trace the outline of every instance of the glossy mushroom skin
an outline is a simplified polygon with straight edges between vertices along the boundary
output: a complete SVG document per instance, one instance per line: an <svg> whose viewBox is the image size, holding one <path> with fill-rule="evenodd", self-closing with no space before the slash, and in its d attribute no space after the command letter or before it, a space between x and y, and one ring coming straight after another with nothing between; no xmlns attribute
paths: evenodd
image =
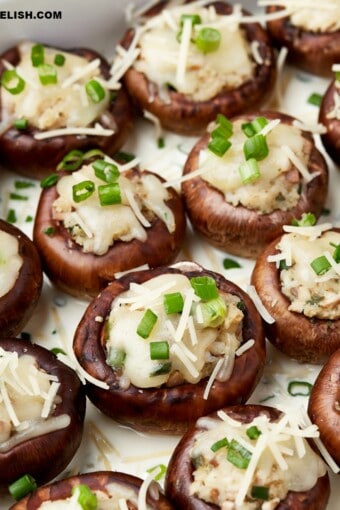
<svg viewBox="0 0 340 510"><path fill-rule="evenodd" d="M327 115L335 108L335 102L334 98L335 94L340 94L339 82L334 80L333 80L328 87L324 95L320 106L319 115L319 122L323 124L327 129L326 133L322 134L321 137L323 144L327 152L337 165L340 165L340 121L337 117L331 118ZM339 85L336 87L336 82Z"/></svg>
<svg viewBox="0 0 340 510"><path fill-rule="evenodd" d="M39 367L48 373L57 376L61 384L56 395L61 398L50 415L55 417L65 414L70 415L70 422L67 427L25 440L5 452L0 452L0 487L5 488L22 476L28 473L34 478L39 485L50 481L62 471L72 459L80 444L82 437L86 403L84 388L76 373L57 359L55 355L43 347L15 338L0 339L0 347L7 351L16 352L20 355L30 355L36 358Z"/></svg>
<svg viewBox="0 0 340 510"><path fill-rule="evenodd" d="M85 151L96 147L111 156L120 149L125 142L132 127L133 113L130 100L125 89L121 88L110 102L108 107L97 121L106 129L113 129L114 133L109 136L87 135L66 135L37 140L33 136L41 131L30 125L26 130L19 130L12 126L0 134L0 149L2 164L14 172L33 179L41 179L53 172L60 161L72 150L80 150ZM82 48L64 50L86 58L89 62L99 57L101 73L105 79L109 79L110 69L108 62L98 53L92 49ZM0 56L0 78L5 70L3 59L15 66L20 60L20 55L17 47L12 47ZM2 114L0 104L0 122Z"/></svg>
<svg viewBox="0 0 340 510"><path fill-rule="evenodd" d="M149 99L152 84L145 75L132 67L125 73L123 80L130 94L141 111L146 110L150 112L159 119L163 127L173 132L185 135L199 135L203 133L208 123L214 119L219 112L229 117L261 105L270 96L276 77L275 56L271 45L270 38L265 29L259 23L246 23L241 25L245 32L248 42L257 41L259 45L259 52L265 64L258 64L253 60L255 68L253 78L248 80L236 88L225 88L209 100L201 101L193 101L190 97L169 89L170 102L166 102L161 98L156 89L153 95L153 101ZM217 1L210 4L215 6L217 14L228 14L232 12L233 6L225 2ZM167 7L168 1L162 1L147 12L147 17L157 15L162 9ZM128 48L134 36L134 29L129 29L120 43L123 47Z"/></svg>
<svg viewBox="0 0 340 510"><path fill-rule="evenodd" d="M9 510L39 510L41 505L46 502L66 499L71 496L72 488L81 484L87 485L93 491L100 491L110 495L109 488L110 484L114 484L120 486L121 490L133 491L137 497L140 488L142 484L142 480L135 476L119 472L107 471L97 471L95 472L85 473L60 480L40 488L33 493L11 506ZM147 500L148 508L155 510L173 510L174 508L164 495L161 490L160 486L154 481L147 493ZM137 510L137 508L129 499L127 502L129 510Z"/></svg>
<svg viewBox="0 0 340 510"><path fill-rule="evenodd" d="M266 356L262 321L251 300L241 289L218 274L210 271L186 268L184 263L182 272L178 267L165 267L132 273L113 282L89 305L76 330L73 345L75 354L79 362L88 373L109 385L108 391L92 384L87 383L87 393L92 403L105 414L122 423L143 431L161 433L180 434L199 417L226 405L245 402L254 390L262 374ZM126 390L119 389L119 376L107 363L104 349L105 329L105 320L110 312L113 299L129 288L131 282L142 283L153 277L169 273L185 273L189 278L200 275L208 275L214 278L220 291L231 293L239 297L244 306L243 333L244 342L251 338L255 340L254 346L236 359L230 378L226 382L215 381L207 399L202 398L209 378L203 379L195 384L184 383L177 386L148 388L142 390L132 385ZM98 317L102 317L104 322L98 322Z"/></svg>
<svg viewBox="0 0 340 510"><path fill-rule="evenodd" d="M193 466L190 460L190 451L194 443L195 435L205 429L196 424L186 432L176 447L171 458L168 466L165 484L165 490L167 497L171 500L178 510L209 510L218 509L215 505L209 504L198 498L190 495L189 491L191 482L193 481ZM275 510L325 510L330 492L330 484L328 474L318 479L317 483L311 490L304 492L297 492L289 491L286 498L279 503ZM280 414L276 409L266 406L265 405L248 405L227 407L223 409L231 418L244 423L249 423L260 414L266 414L270 420L274 421L279 418Z"/></svg>
<svg viewBox="0 0 340 510"><path fill-rule="evenodd" d="M265 328L267 339L282 352L291 358L303 363L321 364L325 362L333 352L340 348L340 320L330 320L314 318L310 318L301 313L292 312L287 309L290 303L288 298L282 294L279 271L274 262L268 262L267 257L274 254L278 253L276 246L280 240L279 238L268 245L259 256L255 264L251 277L251 282L255 287L263 304L275 321L271 324L265 323ZM340 233L340 229L332 228L336 231Z"/></svg>
<svg viewBox="0 0 340 510"><path fill-rule="evenodd" d="M184 238L186 229L186 221L182 199L173 188L168 188L170 198L166 202L174 214L176 227L174 233L169 232L164 222L157 217L152 220L150 228L146 228L147 238L145 242L135 239L128 242L115 241L106 254L100 256L92 253L84 253L81 246L73 241L69 233L60 222L52 219L52 203L57 197L56 185L42 190L35 219L33 237L42 260L43 269L52 282L62 290L73 296L87 299L96 296L114 277L115 273L131 269L147 263L150 267L159 266L173 261L181 248ZM134 168L123 174L127 176L140 176L146 173ZM53 227L54 231L50 236L45 233L48 227Z"/></svg>
<svg viewBox="0 0 340 510"><path fill-rule="evenodd" d="M340 31L332 32L316 32L306 31L292 24L289 17L284 17L266 22L267 29L270 34L274 44L280 48L285 46L288 50L287 58L290 63L302 70L316 75L328 77L331 75L331 66L339 61L340 57ZM277 12L283 7L271 6L265 10L269 13Z"/></svg>
<svg viewBox="0 0 340 510"><path fill-rule="evenodd" d="M300 174L301 190L300 198L294 208L286 211L277 209L270 213L262 214L241 205L234 206L226 202L223 193L199 176L182 182L182 188L187 214L195 230L214 246L234 255L252 259L256 259L269 242L278 237L282 232L282 226L291 223L292 219L301 217L303 213L312 212L318 218L326 201L328 189L328 168L324 157L315 145L311 134L303 131L302 135L311 148L308 166L310 173L318 172L317 176L308 183L302 180ZM206 149L211 135L207 132L198 141L190 153L185 164L183 174L185 175L198 169L200 151ZM260 115L269 120L280 119L281 123L292 124L295 119L291 116L277 112L265 111L234 117L232 121L243 117L246 122L251 121Z"/></svg>
<svg viewBox="0 0 340 510"><path fill-rule="evenodd" d="M308 407L308 413L312 422L318 426L320 433L320 438L328 451L338 465L340 466L340 372L340 347L330 357L322 368L313 386Z"/></svg>
<svg viewBox="0 0 340 510"><path fill-rule="evenodd" d="M18 240L18 252L22 259L23 263L20 269L17 280L11 290L4 295L0 297L0 338L13 337L20 333L32 315L38 303L41 293L43 281L43 276L39 254L33 242L19 229L15 226L0 219L0 230L9 234Z"/></svg>

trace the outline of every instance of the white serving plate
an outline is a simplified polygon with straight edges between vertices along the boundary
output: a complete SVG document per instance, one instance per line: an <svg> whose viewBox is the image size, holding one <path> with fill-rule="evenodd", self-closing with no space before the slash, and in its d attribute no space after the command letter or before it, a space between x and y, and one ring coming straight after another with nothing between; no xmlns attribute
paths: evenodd
<svg viewBox="0 0 340 510"><path fill-rule="evenodd" d="M0 51L23 39L30 39L62 47L83 46L92 47L112 59L116 42L124 31L125 21L124 10L127 4L110 0L84 0L80 3L75 0L36 0L29 7L25 0L0 0ZM180 437L141 434L117 424L103 415L88 402L83 441L75 457L67 469L59 478L75 473L105 469L130 473L145 478L148 469L161 463L166 464ZM24 329L32 335L32 341L49 348L60 346L66 350L70 349L75 328L88 304L65 295L45 280L41 299L35 314ZM165 148L158 150L153 126L147 121L139 120L124 150L133 152L140 158L142 167L159 173L168 179L179 176L187 154L194 142L195 138L185 138L165 132ZM266 400L269 405L306 406L307 397L291 397L286 390L289 380L304 380L312 383L320 370L320 366L302 365L288 359L268 345L268 358L264 375L249 402L256 403ZM306 102L312 92L323 93L328 85L327 80L318 78L286 66L280 85L282 95L281 110L294 115L305 122L316 121L318 109ZM206 267L220 273L246 290L254 262L239 258L242 268L225 271L223 267L223 259L227 255L213 248L189 231L180 259L191 258ZM0 174L0 217L6 218L9 208L15 208L18 216L17 226L31 237L33 224L24 222L27 215L34 216L39 192L39 184L29 190L29 200L22 203L9 201L9 194L14 188L14 181L19 177L4 168ZM323 150L320 140L316 138L317 145L325 155L330 171L329 195L326 205L331 215L320 219L340 227L340 205L339 201L340 173ZM18 11L46 12L61 11L61 20L13 19ZM339 478L331 473L331 496L327 510L339 509L340 490ZM0 510L7 510L14 500L3 496L0 500ZM242 5L254 12L254 1L243 0ZM7 19L3 19L2 11L6 12ZM135 4L144 4L137 0Z"/></svg>

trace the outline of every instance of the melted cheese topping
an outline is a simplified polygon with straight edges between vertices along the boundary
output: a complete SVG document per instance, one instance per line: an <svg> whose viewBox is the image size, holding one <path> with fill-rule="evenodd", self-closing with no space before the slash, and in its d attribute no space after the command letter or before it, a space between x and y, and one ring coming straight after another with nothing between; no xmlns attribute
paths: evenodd
<svg viewBox="0 0 340 510"><path fill-rule="evenodd" d="M277 246L281 253L280 258L288 261L289 268L280 271L281 287L282 293L288 297L290 301L289 310L303 314L309 317L316 317L322 319L336 320L340 318L340 264L336 264L331 254L335 251L334 245L340 245L340 234L335 232L318 232L317 237L306 236L307 226L299 235L299 226L294 232L285 234ZM328 258L332 266L325 274L317 276L310 264L315 259L324 255ZM313 231L313 227L308 227Z"/></svg>
<svg viewBox="0 0 340 510"><path fill-rule="evenodd" d="M21 93L14 95L1 86L1 101L3 112L3 120L23 118L28 120L29 124L41 130L54 130L60 128L66 128L85 127L89 125L103 113L110 101L110 94L100 73L99 65L100 61L96 59L90 62L85 58L69 53L45 47L45 63L52 65L57 72L57 84L41 85L37 68L32 66L31 57L32 42L25 42L18 45L21 59L16 68L17 73L25 82L25 88ZM98 103L93 102L87 95L85 85L92 79L96 79L101 83L105 91L105 98ZM63 66L54 65L55 54L62 54L66 58Z"/></svg>
<svg viewBox="0 0 340 510"><path fill-rule="evenodd" d="M140 53L133 65L137 70L143 73L161 90L169 84L175 87L177 91L188 96L195 101L203 101L212 98L224 88L235 88L252 77L254 64L252 60L252 49L239 26L240 16L233 15L227 16L218 15L213 7L205 8L194 4L166 9L146 23L138 41ZM210 27L219 30L221 37L221 42L218 50L207 53L201 52L193 41L201 27ZM201 18L202 23L192 27L190 21L186 20L181 29L180 20L182 14L198 14ZM176 36L181 31L181 38Z"/></svg>
<svg viewBox="0 0 340 510"><path fill-rule="evenodd" d="M230 357L233 365L234 354L241 342L243 312L236 306L240 299L230 294L222 295L227 307L227 314L222 324L217 327L205 326L200 315L200 299L195 295L188 278L184 275L164 274L148 281L141 285L131 285L130 290L121 294L114 300L109 320L109 336L106 347L108 352L113 349L123 352L125 356L123 379L140 388L154 387L184 380L191 383L195 383L211 374L218 360L222 358L227 365ZM171 362L171 372L157 374L162 360L150 360L150 343L156 341L168 341L170 354L165 363ZM164 294L180 292L184 300L183 312L166 315L163 303ZM148 307L157 315L157 321L148 338L141 338L137 333L138 325ZM215 375L217 379L225 372L222 365L220 373Z"/></svg>
<svg viewBox="0 0 340 510"><path fill-rule="evenodd" d="M247 184L242 183L239 168L245 161L243 149L246 137L241 128L243 121L239 120L233 123L233 133L229 140L232 144L229 150L221 157L216 156L213 152L207 149L201 151L199 159L198 170L201 174L202 178L208 182L223 193L227 202L234 206L241 205L262 214L270 213L276 210L288 210L296 205L299 199L299 176L297 170L293 169L291 159L292 152L304 168L308 163L310 149L306 144L299 129L293 126L281 123L269 124L273 126L266 136L269 153L267 157L258 163L261 174L257 180ZM289 148L290 152L282 150L283 145Z"/></svg>
<svg viewBox="0 0 340 510"><path fill-rule="evenodd" d="M0 298L8 293L14 286L18 277L21 268L23 264L23 258L18 254L19 243L17 239L13 236L4 231L0 231Z"/></svg>
<svg viewBox="0 0 340 510"><path fill-rule="evenodd" d="M95 185L96 189L105 183L95 176L92 165L85 165L79 170L60 179L57 184L57 190L59 197L53 202L53 215L54 219L60 220L70 232L73 240L82 247L84 252L90 252L100 255L104 255L116 240L129 241L137 239L143 242L147 239L146 229L151 225L149 218L157 216L165 223L170 233L175 230L175 220L172 210L164 203L170 196L156 175L147 174L139 178L128 179L121 173L118 179L122 200L120 204L101 206L97 191L84 201L76 203L73 198L72 187L76 184L86 180L91 180Z"/></svg>
<svg viewBox="0 0 340 510"><path fill-rule="evenodd" d="M10 352L0 348L0 438L1 448L5 443L9 447L12 439L16 434L24 436L27 428L42 421L48 419L55 402L57 392L60 384L57 378L45 372L37 367L35 358L29 355L21 355L20 358L16 352Z"/></svg>
<svg viewBox="0 0 340 510"><path fill-rule="evenodd" d="M255 418L251 423L243 424L230 418L224 413L219 413L220 419L201 418L197 424L207 429L196 434L195 441L190 453L191 459L195 468L193 474L194 479L190 488L190 493L203 500L224 509L242 508L242 510L263 510L274 509L286 496L289 491L305 491L311 489L315 484L318 478L326 473L326 467L322 460L311 448L304 438L317 436L318 432L314 426L304 430L300 429L295 422L285 415L278 422L270 422L266 416L262 415ZM219 448L216 452L212 451L211 446L226 437L229 445L232 441L239 446L247 451L248 465L243 468L236 467L227 457L227 447ZM257 500L251 497L251 489L254 485L269 488L269 497L268 501ZM254 425L260 433L258 439L250 439L247 434L247 430Z"/></svg>

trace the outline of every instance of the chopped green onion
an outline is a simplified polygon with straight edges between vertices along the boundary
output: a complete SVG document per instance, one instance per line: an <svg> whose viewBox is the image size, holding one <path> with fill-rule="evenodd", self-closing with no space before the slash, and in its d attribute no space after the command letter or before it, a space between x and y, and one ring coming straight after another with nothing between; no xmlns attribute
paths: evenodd
<svg viewBox="0 0 340 510"><path fill-rule="evenodd" d="M24 90L25 86L25 80L19 76L16 70L14 69L6 69L2 75L1 79L1 83L4 88L10 93L13 95L16 95L20 93Z"/></svg>
<svg viewBox="0 0 340 510"><path fill-rule="evenodd" d="M9 485L8 489L12 497L17 501L18 501L28 494L34 491L37 487L35 479L31 475L27 474L21 477Z"/></svg>
<svg viewBox="0 0 340 510"><path fill-rule="evenodd" d="M181 313L183 309L184 304L184 300L182 294L179 292L173 292L175 293L164 294L163 299L164 308L166 313L166 314Z"/></svg>
<svg viewBox="0 0 340 510"><path fill-rule="evenodd" d="M159 137L157 141L157 146L160 150L161 149L165 147L165 141L163 137Z"/></svg>
<svg viewBox="0 0 340 510"><path fill-rule="evenodd" d="M252 456L251 452L244 447L239 443L236 440L232 439L228 446L227 460L233 464L236 467L240 469L247 469Z"/></svg>
<svg viewBox="0 0 340 510"><path fill-rule="evenodd" d="M180 27L182 28L186 20L190 20L192 25L193 26L197 24L201 24L201 17L197 14L182 14L180 20Z"/></svg>
<svg viewBox="0 0 340 510"><path fill-rule="evenodd" d="M251 137L257 134L268 124L268 120L264 117L260 116L253 120L253 121L242 124L241 127L242 130L247 137Z"/></svg>
<svg viewBox="0 0 340 510"><path fill-rule="evenodd" d="M340 244L336 245L334 243L330 243L330 245L334 247L335 249L333 253L333 258L337 264L338 263L340 262Z"/></svg>
<svg viewBox="0 0 340 510"><path fill-rule="evenodd" d="M49 227L48 227L43 231L44 233L45 234L50 236L54 234L55 232L55 228L51 226Z"/></svg>
<svg viewBox="0 0 340 510"><path fill-rule="evenodd" d="M118 368L122 368L124 365L126 356L126 352L122 349L115 347L111 346L109 349L108 356L106 360L108 365L109 365L113 368L117 369Z"/></svg>
<svg viewBox="0 0 340 510"><path fill-rule="evenodd" d="M62 348L56 347L54 348L52 348L51 351L56 356L59 354L66 355L66 353Z"/></svg>
<svg viewBox="0 0 340 510"><path fill-rule="evenodd" d="M121 195L119 183L110 183L103 185L98 186L98 193L99 199L101 206L113 205L121 203Z"/></svg>
<svg viewBox="0 0 340 510"><path fill-rule="evenodd" d="M102 160L103 159L105 155L103 151L99 149L90 149L84 153L83 158L85 160L91 159L91 158L99 156Z"/></svg>
<svg viewBox="0 0 340 510"><path fill-rule="evenodd" d="M310 396L313 385L311 383L304 381L290 381L288 385L287 392L292 396Z"/></svg>
<svg viewBox="0 0 340 510"><path fill-rule="evenodd" d="M313 260L310 264L310 265L314 271L317 275L321 275L325 273L330 269L331 265L326 256L322 255Z"/></svg>
<svg viewBox="0 0 340 510"><path fill-rule="evenodd" d="M153 360L158 360L169 359L169 345L167 341L159 341L155 342L150 342L150 359Z"/></svg>
<svg viewBox="0 0 340 510"><path fill-rule="evenodd" d="M226 117L222 114L218 114L216 118L216 121L219 128L223 133L226 138L229 138L233 133L233 125L231 121Z"/></svg>
<svg viewBox="0 0 340 510"><path fill-rule="evenodd" d="M88 180L84 180L72 186L72 195L74 202L78 203L83 201L90 197L94 192L95 188L95 185L93 181Z"/></svg>
<svg viewBox="0 0 340 510"><path fill-rule="evenodd" d="M211 140L208 144L208 149L212 152L219 157L222 157L227 151L231 146L231 142L223 137L223 136L214 135L211 139Z"/></svg>
<svg viewBox="0 0 340 510"><path fill-rule="evenodd" d="M28 126L28 120L24 118L22 118L14 120L13 125L16 129L21 130L23 130L27 128Z"/></svg>
<svg viewBox="0 0 340 510"><path fill-rule="evenodd" d="M269 488L264 486L252 486L251 491L251 497L255 499L258 499L266 501L269 499Z"/></svg>
<svg viewBox="0 0 340 510"><path fill-rule="evenodd" d="M307 101L308 103L316 106L320 106L322 102L323 97L321 94L317 93L313 93L308 97Z"/></svg>
<svg viewBox="0 0 340 510"><path fill-rule="evenodd" d="M9 196L10 199L13 200L21 200L25 201L28 200L28 197L24 195L21 195L17 193L11 192Z"/></svg>
<svg viewBox="0 0 340 510"><path fill-rule="evenodd" d="M29 223L27 222L31 222L33 221L33 217L31 215L27 215L25 219L25 222Z"/></svg>
<svg viewBox="0 0 340 510"><path fill-rule="evenodd" d="M225 258L223 261L223 265L224 269L240 268L242 266L236 260L228 258Z"/></svg>
<svg viewBox="0 0 340 510"><path fill-rule="evenodd" d="M198 276L190 278L190 283L194 290L196 295L200 297L204 301L208 301L217 298L219 295L217 286L215 281L212 277L208 276Z"/></svg>
<svg viewBox="0 0 340 510"><path fill-rule="evenodd" d="M158 464L158 465L151 468L147 469L147 472L151 474L155 471L158 473L154 476L154 480L159 481L164 477L167 470L167 469L166 465L162 464Z"/></svg>
<svg viewBox="0 0 340 510"><path fill-rule="evenodd" d="M170 373L172 365L170 361L169 362L161 363L155 367L153 371L150 374L151 377L165 374Z"/></svg>
<svg viewBox="0 0 340 510"><path fill-rule="evenodd" d="M131 162L134 158L135 160L135 156L134 154L123 151L118 151L114 156L115 159L120 162L126 163Z"/></svg>
<svg viewBox="0 0 340 510"><path fill-rule="evenodd" d="M56 70L52 65L48 64L40 64L38 67L38 71L39 77L41 84L45 86L48 85L52 85L57 83L57 74Z"/></svg>
<svg viewBox="0 0 340 510"><path fill-rule="evenodd" d="M217 327L221 325L224 321L227 314L227 308L226 304L224 300L220 295L218 297L205 302L199 304L203 320L203 327Z"/></svg>
<svg viewBox="0 0 340 510"><path fill-rule="evenodd" d="M31 59L32 65L33 67L37 67L44 63L44 57L45 59L44 50L44 46L41 44L36 44L32 46L31 51Z"/></svg>
<svg viewBox="0 0 340 510"><path fill-rule="evenodd" d="M94 103L98 103L102 101L105 97L105 90L101 84L97 81L97 80L93 79L86 83L85 88L87 94Z"/></svg>
<svg viewBox="0 0 340 510"><path fill-rule="evenodd" d="M195 40L195 43L197 47L201 52L206 53L212 52L218 50L221 42L221 32L216 29L208 27L203 27L198 33Z"/></svg>
<svg viewBox="0 0 340 510"><path fill-rule="evenodd" d="M147 309L137 327L137 334L143 338L145 339L149 337L153 328L155 325L157 321L157 316L151 309Z"/></svg>
<svg viewBox="0 0 340 510"><path fill-rule="evenodd" d="M40 187L44 189L44 188L48 188L54 186L58 180L58 176L56 173L52 173L40 181Z"/></svg>
<svg viewBox="0 0 340 510"><path fill-rule="evenodd" d="M35 183L28 181L26 181L16 180L14 184L15 188L18 189L25 189L33 187L35 187Z"/></svg>
<svg viewBox="0 0 340 510"><path fill-rule="evenodd" d="M298 219L294 218L291 223L294 226L304 226L302 227L309 226L313 226L316 222L316 218L314 214L312 213L303 213L300 219Z"/></svg>
<svg viewBox="0 0 340 510"><path fill-rule="evenodd" d="M91 490L87 485L83 484L78 484L80 485L72 487L72 495L77 495L77 501L83 510L97 510L98 506L98 502L96 494L93 492Z"/></svg>
<svg viewBox="0 0 340 510"><path fill-rule="evenodd" d="M16 223L17 219L16 211L14 209L10 209L8 212L6 219L7 222L10 223Z"/></svg>
<svg viewBox="0 0 340 510"><path fill-rule="evenodd" d="M64 55L59 53L57 53L54 58L54 64L60 67L62 67L64 65L65 61L66 60Z"/></svg>
<svg viewBox="0 0 340 510"><path fill-rule="evenodd" d="M241 179L243 184L247 184L252 182L258 179L261 175L260 169L256 160L252 158L250 159L249 159L244 163L239 166L239 171Z"/></svg>
<svg viewBox="0 0 340 510"><path fill-rule="evenodd" d="M108 162L103 159L97 159L92 165L95 175L100 179L108 183L112 183L116 182L120 174L118 167L114 164Z"/></svg>
<svg viewBox="0 0 340 510"><path fill-rule="evenodd" d="M267 144L266 139L262 134L258 134L246 139L243 149L246 160L253 158L258 161L260 161L266 158L269 152L269 149Z"/></svg>
<svg viewBox="0 0 340 510"><path fill-rule="evenodd" d="M254 425L247 428L246 432L247 436L251 439L257 439L261 434L261 432L256 425Z"/></svg>
<svg viewBox="0 0 340 510"><path fill-rule="evenodd" d="M83 161L84 155L82 151L74 149L69 152L68 152L57 166L57 170L73 171L79 169Z"/></svg>
<svg viewBox="0 0 340 510"><path fill-rule="evenodd" d="M229 444L229 440L228 442L227 438L223 438L223 439L217 441L211 445L210 449L214 452L215 452L224 447L227 447Z"/></svg>

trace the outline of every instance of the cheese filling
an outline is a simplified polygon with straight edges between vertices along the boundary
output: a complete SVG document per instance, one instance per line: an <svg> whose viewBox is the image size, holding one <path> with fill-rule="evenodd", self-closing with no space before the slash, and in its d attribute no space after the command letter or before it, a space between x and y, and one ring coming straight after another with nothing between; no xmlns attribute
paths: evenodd
<svg viewBox="0 0 340 510"><path fill-rule="evenodd" d="M217 300L204 302L196 295L189 279L183 274L165 274L153 278L140 285L132 284L129 290L121 294L114 300L108 323L108 336L106 345L107 355L107 363L121 371L121 385L128 387L130 383L139 388L158 387L162 385L173 386L183 382L196 383L203 378L210 376L217 362L222 359L223 361L220 371L216 375L216 380L227 380L231 373L236 351L242 342L242 328L243 312L238 308L239 298L231 294L219 293ZM183 299L183 308L180 312L167 313L164 304L164 295L180 293ZM157 319L152 330L146 338L142 338L137 331L147 309L151 310ZM168 345L168 354L164 357L151 359L152 345L160 341ZM117 358L121 359L118 365Z"/></svg>
<svg viewBox="0 0 340 510"><path fill-rule="evenodd" d="M190 4L182 6L165 9L158 15L146 22L138 42L140 53L132 66L138 71L145 74L152 83L157 85L159 91L164 91L170 85L183 94L195 101L205 101L213 97L223 89L228 89L237 87L253 76L255 60L252 56L252 49L239 25L240 16L232 15L218 15L213 7L202 7ZM221 40L219 47L214 51L204 53L198 49L195 42L198 32L204 27L214 28L220 32ZM192 26L191 22L185 23L181 26L181 18L182 14L187 15L200 15L201 22Z"/></svg>
<svg viewBox="0 0 340 510"><path fill-rule="evenodd" d="M62 222L69 231L74 242L83 247L84 253L91 252L97 255L104 255L117 240L128 242L135 239L145 242L147 238L147 230L151 225L151 221L156 217L160 218L165 224L170 233L175 231L175 221L173 212L166 204L169 194L158 177L151 174L145 174L138 178L127 178L122 172L117 180L121 196L121 203L101 206L98 194L98 187L106 183L95 175L92 165L85 165L79 170L63 177L57 182L57 190L59 197L53 202L53 218ZM73 194L73 187L85 181L91 181L95 187L94 193L85 200L76 203Z"/></svg>
<svg viewBox="0 0 340 510"><path fill-rule="evenodd" d="M314 425L307 430L300 429L295 422L285 415L278 421L272 422L264 415L260 415L247 425L230 418L224 413L220 412L217 419L203 418L197 422L205 430L197 432L190 454L191 461L194 467L193 478L189 493L224 510L274 510L287 495L288 491L307 491L315 485L319 477L327 473L325 464L309 445L304 437L318 437L318 431Z"/></svg>
<svg viewBox="0 0 340 510"><path fill-rule="evenodd" d="M17 352L9 352L0 347L0 451L6 451L19 442L54 429L62 428L68 425L69 417L61 416L56 419L50 417L58 398L57 393L60 384L57 377L51 375L38 368L34 357L27 355L18 356Z"/></svg>
<svg viewBox="0 0 340 510"><path fill-rule="evenodd" d="M299 235L299 226L293 232L285 234L277 245L277 249L280 251L282 260L286 261L287 269L280 270L281 291L290 301L288 309L295 312L302 313L308 317L314 317L322 319L336 320L340 318L340 264L335 261L332 255L336 246L340 245L340 234L332 231L318 233L317 237L312 236L315 227L310 227L310 236L307 226ZM311 265L312 261L325 255L332 264L328 271L323 274L317 275Z"/></svg>
<svg viewBox="0 0 340 510"><path fill-rule="evenodd" d="M17 239L13 236L4 231L0 231L0 298L6 295L14 286L17 280L21 268L23 264L23 260L18 251L19 243Z"/></svg>
<svg viewBox="0 0 340 510"><path fill-rule="evenodd" d="M239 168L245 161L245 156L243 150L244 144L247 139L241 128L244 121L238 120L233 123L233 133L230 138L231 146L221 158L208 149L201 150L199 158L198 169L202 178L223 193L226 201L233 206L241 205L249 209L254 210L261 214L271 213L275 210L289 210L296 205L300 197L299 191L301 177L297 168L295 168L292 161L292 152L303 167L307 166L311 148L302 136L300 130L294 126L282 123L278 123L266 136L269 151L265 159L257 162L260 170L260 177L252 182L243 184ZM283 145L289 148L289 153L283 149Z"/></svg>
<svg viewBox="0 0 340 510"><path fill-rule="evenodd" d="M101 74L99 66L101 60L97 59L90 62L86 59L77 55L44 46L44 63L52 67L57 75L57 83L42 84L39 75L38 67L33 67L31 59L31 50L34 44L30 42L24 42L19 45L20 61L16 67L16 72L25 83L24 89L20 93L14 94L1 87L2 120L6 123L14 119L26 119L29 124L41 130L52 130L60 128L83 127L88 126L101 116L108 106L110 101L110 93ZM99 102L94 102L86 91L86 85L92 80L99 82L105 95ZM56 55L62 55L66 58L64 64L57 66L54 62Z"/></svg>

